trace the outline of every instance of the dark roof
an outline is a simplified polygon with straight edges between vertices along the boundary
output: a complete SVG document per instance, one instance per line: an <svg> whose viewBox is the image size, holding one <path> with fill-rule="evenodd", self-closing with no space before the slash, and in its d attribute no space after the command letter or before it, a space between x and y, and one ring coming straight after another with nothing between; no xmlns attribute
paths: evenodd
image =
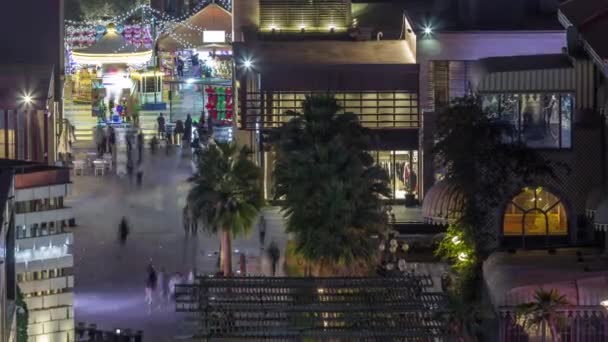
<svg viewBox="0 0 608 342"><path fill-rule="evenodd" d="M353 7L353 17L358 19L360 26L369 26L390 32L401 28L396 26L401 24L402 16L404 12L411 19L414 28L421 31L425 26L432 26L438 31L489 30L554 30L561 29L555 13L541 13L532 5L530 0L453 1L446 1L442 2L425 0L352 0ZM470 9L465 10L468 1Z"/></svg>
<svg viewBox="0 0 608 342"><path fill-rule="evenodd" d="M561 19L567 19L568 23L576 27L581 36L595 53L606 63L608 63L608 47L606 35L608 31L608 0L570 0L562 4L559 9Z"/></svg>
<svg viewBox="0 0 608 342"><path fill-rule="evenodd" d="M0 108L5 109L33 109L42 110L46 109L46 103L49 96L52 92L53 66L49 65L11 64L0 64ZM33 102L30 107L26 107L23 102L24 95L31 95Z"/></svg>
<svg viewBox="0 0 608 342"><path fill-rule="evenodd" d="M14 170L15 174L26 174L36 172L46 171L61 170L66 168L44 164L37 162L9 159L0 159L0 175L5 169L10 169Z"/></svg>
<svg viewBox="0 0 608 342"><path fill-rule="evenodd" d="M545 55L511 56L505 57L493 57L481 59L479 61L479 66L485 71L489 73L500 72L523 71L528 70L557 69L563 69L572 68L573 66L572 62L568 56L564 54L547 54Z"/></svg>

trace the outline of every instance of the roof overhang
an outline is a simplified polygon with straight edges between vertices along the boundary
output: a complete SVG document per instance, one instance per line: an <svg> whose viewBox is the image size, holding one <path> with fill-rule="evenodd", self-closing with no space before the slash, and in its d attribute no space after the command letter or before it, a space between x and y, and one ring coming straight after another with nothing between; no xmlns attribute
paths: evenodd
<svg viewBox="0 0 608 342"><path fill-rule="evenodd" d="M141 65L147 63L152 57L152 49L147 51L128 53L98 54L90 53L86 53L75 51L72 52L72 57L77 64L84 65L93 65L116 64Z"/></svg>

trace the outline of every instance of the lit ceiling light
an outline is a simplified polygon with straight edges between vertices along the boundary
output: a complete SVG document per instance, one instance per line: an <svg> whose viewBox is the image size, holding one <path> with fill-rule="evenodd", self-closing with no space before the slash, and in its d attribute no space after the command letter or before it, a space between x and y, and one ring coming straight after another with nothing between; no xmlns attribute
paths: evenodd
<svg viewBox="0 0 608 342"><path fill-rule="evenodd" d="M27 104L31 104L33 100L32 96L28 94L27 94L22 97L23 102Z"/></svg>

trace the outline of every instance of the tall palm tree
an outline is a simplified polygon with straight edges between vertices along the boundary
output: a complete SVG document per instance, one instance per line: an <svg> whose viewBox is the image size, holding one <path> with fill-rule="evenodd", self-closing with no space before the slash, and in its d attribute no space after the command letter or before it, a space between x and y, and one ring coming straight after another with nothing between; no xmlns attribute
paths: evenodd
<svg viewBox="0 0 608 342"><path fill-rule="evenodd" d="M231 275L231 240L233 236L244 234L250 230L262 204L262 196L260 184L260 170L248 157L249 151L245 148L239 149L235 143L222 143L216 142L200 153L197 163L197 170L191 179L193 185L187 197L188 204L191 209L194 219L201 221L203 228L213 233L220 233L221 267L225 276Z"/></svg>
<svg viewBox="0 0 608 342"><path fill-rule="evenodd" d="M287 230L294 235L297 251L311 264L316 264L321 268L336 265L350 266L360 260L370 260L377 249L371 236L380 234L385 230L387 220L382 199L390 197L387 173L375 164L370 152L370 132L360 124L356 115L351 113L340 113L340 106L332 96L312 96L305 99L302 113L289 113L295 116L272 136L277 153L274 171L275 179L275 198L283 200L282 209L287 218Z"/></svg>
<svg viewBox="0 0 608 342"><path fill-rule="evenodd" d="M541 330L541 338L542 342L546 342L546 327L548 324L552 337L551 341L558 342L561 340L557 330L558 326L564 318L558 311L558 309L563 307L569 305L565 295L560 295L556 289L552 289L548 291L539 289L535 292L534 301L520 305L518 308L519 313L524 315L525 323L526 326L535 326Z"/></svg>

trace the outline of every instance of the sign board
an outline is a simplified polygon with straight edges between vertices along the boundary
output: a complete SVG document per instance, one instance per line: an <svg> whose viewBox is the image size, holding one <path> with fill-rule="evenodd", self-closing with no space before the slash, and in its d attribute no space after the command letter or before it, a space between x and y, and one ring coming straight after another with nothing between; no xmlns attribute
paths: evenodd
<svg viewBox="0 0 608 342"><path fill-rule="evenodd" d="M225 31L221 30L206 30L204 31L203 32L203 43L225 43L226 35Z"/></svg>

